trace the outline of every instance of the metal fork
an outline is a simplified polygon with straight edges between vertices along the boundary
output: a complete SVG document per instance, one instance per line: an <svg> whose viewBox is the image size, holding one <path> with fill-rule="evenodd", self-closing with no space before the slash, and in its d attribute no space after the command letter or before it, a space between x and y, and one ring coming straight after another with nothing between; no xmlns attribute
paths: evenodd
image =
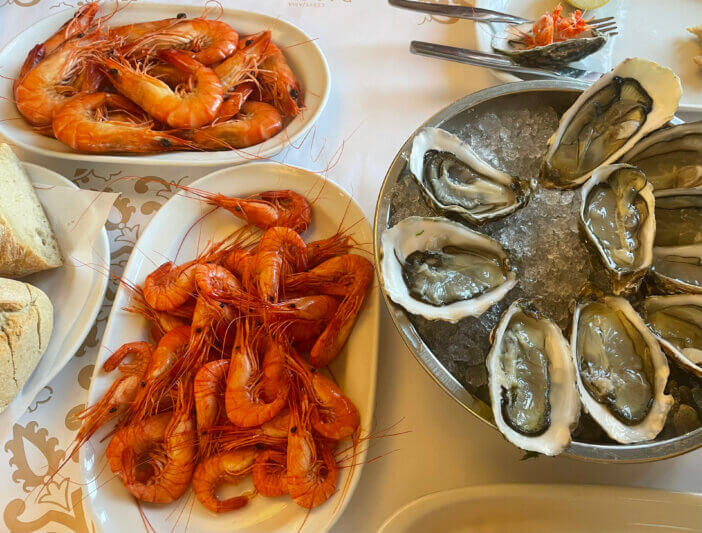
<svg viewBox="0 0 702 533"><path fill-rule="evenodd" d="M458 5L438 4L413 0L388 0L389 4L393 6L435 15L459 18L485 23L496 23L519 24L533 22L525 18L487 9ZM589 24L593 28L601 32L610 35L616 34L617 26L613 16L591 20Z"/></svg>

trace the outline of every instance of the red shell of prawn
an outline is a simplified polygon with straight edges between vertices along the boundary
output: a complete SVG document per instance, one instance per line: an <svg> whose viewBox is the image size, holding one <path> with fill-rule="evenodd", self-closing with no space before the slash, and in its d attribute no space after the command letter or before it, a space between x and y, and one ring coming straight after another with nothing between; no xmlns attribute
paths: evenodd
<svg viewBox="0 0 702 533"><path fill-rule="evenodd" d="M588 21L583 18L581 10L577 10L566 17L561 16L562 6L559 4L552 13L546 13L539 18L534 24L531 33L525 36L525 42L528 48L548 45L553 43L567 40L576 36L589 29Z"/></svg>

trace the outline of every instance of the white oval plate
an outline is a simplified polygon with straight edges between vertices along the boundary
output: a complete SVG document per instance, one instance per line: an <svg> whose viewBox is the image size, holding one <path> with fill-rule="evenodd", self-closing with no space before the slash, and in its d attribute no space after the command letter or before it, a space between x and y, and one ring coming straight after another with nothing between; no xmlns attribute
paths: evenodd
<svg viewBox="0 0 702 533"><path fill-rule="evenodd" d="M379 528L378 533L425 533L429 531L440 531L444 533L521 533L528 532L551 533L662 533L699 532L702 521L702 499L701 495L614 486L573 485L506 484L467 487L426 495L400 508Z"/></svg>
<svg viewBox="0 0 702 533"><path fill-rule="evenodd" d="M682 79L683 93L679 108L680 111L702 111L702 69L694 63L693 57L702 54L702 48L695 37L686 31L685 27L702 23L702 2L695 0L679 0L675 4L675 9L662 9L660 0L637 0L633 3L626 0L611 0L607 5L588 12L588 17L615 16L620 35L614 36L601 50L572 65L577 67L600 72L607 72L627 57L643 57L670 68ZM554 8L559 3L554 0L476 0L475 6L509 13L533 19ZM491 39L495 31L501 31L504 25L479 24L476 28L477 48L482 51L492 53ZM503 81L511 82L521 79L513 75L495 71L495 75ZM570 7L561 1L566 11Z"/></svg>
<svg viewBox="0 0 702 533"><path fill-rule="evenodd" d="M104 226L93 245L92 263L100 265L100 269L92 269L88 266L78 267L64 265L58 268L37 273L21 279L36 286L46 293L54 306L54 326L48 347L34 371L17 396L0 416L1 434L10 431L12 426L26 409L39 391L52 380L74 355L88 334L95 321L102 304L109 276L110 250L107 233ZM31 181L35 184L78 188L75 184L56 172L34 164L22 163ZM59 204L46 204L42 206L49 220L56 228L55 217L64 207ZM67 249L68 245L63 243L61 232L56 233L59 248Z"/></svg>
<svg viewBox="0 0 702 533"><path fill-rule="evenodd" d="M308 171L275 163L261 162L217 171L194 182L193 187L241 197L272 189L290 189L315 199L313 205L313 223L302 236L308 241L330 236L338 230L340 223L353 224L351 235L360 243L372 243L371 229L358 204L340 187ZM189 230L212 207L179 194L167 202L154 217L138 241L124 271L123 277L131 282L141 284L149 272L166 260L184 261L192 258L212 239L221 239L243 224L228 212L221 209L206 217L202 223ZM217 515L187 498L195 499L189 490L179 501L169 505L144 505L147 516L156 531L266 532L287 532L299 530L307 513L287 497L275 498L256 497L243 510ZM364 434L369 432L373 415L378 343L379 298L375 286L369 293L346 346L331 367L343 390L359 409ZM141 523L136 503L120 481L111 474L104 455L108 441L99 442L111 428L104 427L81 451L81 467L94 520L102 531L131 531ZM130 303L130 293L120 286L107 324L91 383L88 402L92 405L102 396L114 379L114 375L102 373L101 366L110 353L124 343L149 338L145 319L122 310ZM347 503L358 481L361 470L360 466L352 470L341 469L337 492L325 503L311 512L305 522L304 531L319 532L330 528ZM251 487L250 479L231 489L234 495ZM366 457L365 446L361 445L354 462L361 465Z"/></svg>
<svg viewBox="0 0 702 533"><path fill-rule="evenodd" d="M0 134L23 148L45 155L66 159L111 163L131 163L155 165L171 165L212 166L241 163L256 158L266 158L274 155L306 133L322 112L330 92L330 75L327 61L318 45L298 27L281 19L254 12L224 8L220 20L231 24L240 35L247 35L267 29L272 30L272 40L282 48L302 87L307 108L277 135L260 144L241 150L214 152L175 152L147 155L111 155L89 154L77 152L55 139L38 134L22 119L13 102L12 81L31 48L56 32L61 25L73 15L74 9L59 12L37 22L12 40L0 53L0 73L7 77L0 77L0 94L7 98L0 98L0 114L3 118L20 117L16 119L0 121ZM204 7L154 3L122 2L118 13L107 22L111 26L172 17L185 12L189 18L200 16ZM110 13L115 4L107 1L103 6L103 13Z"/></svg>

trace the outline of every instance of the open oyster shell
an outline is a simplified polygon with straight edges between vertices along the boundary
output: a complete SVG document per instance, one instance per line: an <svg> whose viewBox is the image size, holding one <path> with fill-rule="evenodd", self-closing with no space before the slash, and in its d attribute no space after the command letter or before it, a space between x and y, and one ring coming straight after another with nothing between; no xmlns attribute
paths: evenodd
<svg viewBox="0 0 702 533"><path fill-rule="evenodd" d="M520 448L548 455L557 455L567 448L571 441L571 432L577 424L580 412L580 402L576 385L576 377L569 346L559 327L549 319L538 313L531 300L516 300L503 314L492 335L492 346L486 360L492 408L497 427L508 440Z"/></svg>
<svg viewBox="0 0 702 533"><path fill-rule="evenodd" d="M702 189L690 188L683 189L671 189L655 192L655 204L656 230L655 247L675 247L702 244Z"/></svg>
<svg viewBox="0 0 702 533"><path fill-rule="evenodd" d="M683 369L702 378L702 295L685 294L670 296L653 296L646 298L643 305L645 318L650 328L656 336L667 355Z"/></svg>
<svg viewBox="0 0 702 533"><path fill-rule="evenodd" d="M653 262L650 273L656 286L663 292L671 294L683 292L702 294L702 244L673 247L653 247Z"/></svg>
<svg viewBox="0 0 702 533"><path fill-rule="evenodd" d="M459 223L443 218L408 217L383 233L381 239L381 268L385 290L390 298L409 312L431 320L440 320L455 322L467 316L477 316L502 299L517 283L516 272L510 267L507 254L498 242Z"/></svg>
<svg viewBox="0 0 702 533"><path fill-rule="evenodd" d="M668 363L655 337L626 299L614 296L603 296L586 290L575 305L571 335L571 351L574 361L580 397L584 408L612 439L624 444L635 443L650 440L656 437L663 427L673 401L664 391L669 374Z"/></svg>
<svg viewBox="0 0 702 533"><path fill-rule="evenodd" d="M548 142L548 149L542 164L540 180L545 187L566 189L578 186L590 177L595 169L615 161L645 135L667 123L673 116L677 108L681 93L680 79L670 70L650 61L638 58L631 58L622 62L587 89L562 116L557 130Z"/></svg>
<svg viewBox="0 0 702 533"><path fill-rule="evenodd" d="M656 228L653 188L647 181L645 176L638 168L624 164L615 164L599 167L581 189L580 221L584 233L597 250L606 268L611 272L614 294L619 294L638 288L643 276L652 264L653 246Z"/></svg>
<svg viewBox="0 0 702 533"><path fill-rule="evenodd" d="M556 66L579 60L597 51L605 45L608 36L594 29L589 29L576 36L566 40L552 43L547 45L528 48L524 43L524 35L532 32L533 22L508 26L504 32L494 34L491 44L494 50L510 57L517 63L528 66Z"/></svg>
<svg viewBox="0 0 702 533"><path fill-rule="evenodd" d="M642 170L656 191L679 188L688 188L702 186L702 122L694 122L680 124L654 132L637 143L622 157L621 161L635 165Z"/></svg>
<svg viewBox="0 0 702 533"><path fill-rule="evenodd" d="M520 181L492 167L478 156L471 147L456 136L439 128L426 127L420 130L414 138L409 159L409 169L432 206L441 214L453 213L474 224L481 224L507 215L513 212L527 201L529 190L528 184Z"/></svg>

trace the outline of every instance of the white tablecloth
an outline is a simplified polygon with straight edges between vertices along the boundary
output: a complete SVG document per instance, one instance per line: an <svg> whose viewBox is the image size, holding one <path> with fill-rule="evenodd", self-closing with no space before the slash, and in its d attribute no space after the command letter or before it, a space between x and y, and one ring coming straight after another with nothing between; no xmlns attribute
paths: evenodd
<svg viewBox="0 0 702 533"><path fill-rule="evenodd" d="M410 55L407 48L411 39L474 47L476 27L470 22L431 18L389 7L383 0L245 0L223 3L227 6L255 10L288 19L315 37L329 60L333 91L314 135L301 147L275 158L313 170L324 169L340 149L344 150L327 177L347 188L372 220L378 190L387 168L401 145L417 126L439 109L462 96L497 83L496 79L484 70ZM372 442L369 456L382 455L382 459L365 466L358 488L334 529L335 533L373 532L397 508L429 492L468 485L507 482L605 483L696 492L702 485L702 451L654 464L628 465L597 465L562 458L519 461L523 454L459 406L439 388L412 357L383 310L382 316L375 425L379 428L392 427L407 434ZM70 418L85 402L93 362L114 292L111 288L102 312L84 347L34 403L15 428L12 440L0 444L0 506L3 510L2 531L90 531L90 519L86 516L78 465L73 460L63 472L71 481L58 479L37 502L34 492L27 494L45 480L46 464L56 465L78 427ZM146 222L171 193L147 183L126 181L113 186L122 195L108 222L114 269L118 274ZM120 175L157 176L186 183L207 173L212 169L95 165L44 158L18 150L21 158L56 170L82 186L101 190L108 179ZM0 9L0 47L33 22L64 7L74 7L73 0L6 0Z"/></svg>

